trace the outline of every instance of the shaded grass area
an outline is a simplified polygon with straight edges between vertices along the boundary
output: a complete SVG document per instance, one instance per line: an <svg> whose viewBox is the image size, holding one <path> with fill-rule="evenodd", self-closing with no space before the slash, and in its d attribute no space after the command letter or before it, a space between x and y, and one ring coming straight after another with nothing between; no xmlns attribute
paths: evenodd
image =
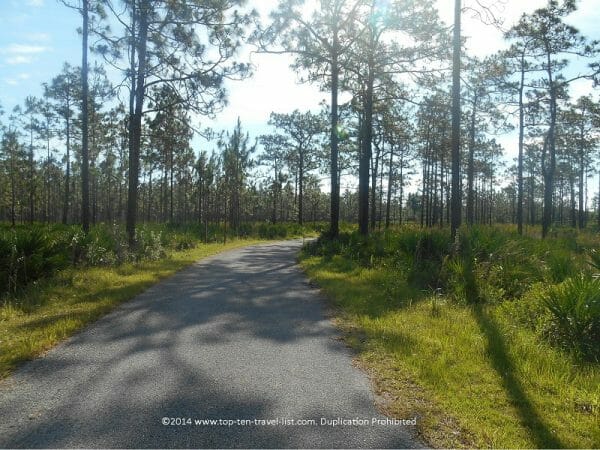
<svg viewBox="0 0 600 450"><path fill-rule="evenodd" d="M115 267L86 267L68 268L59 272L52 277L39 280L21 290L13 297L4 301L0 308L0 378L7 377L21 362L34 358L90 323L104 315L121 303L132 298L160 280L205 257L231 249L265 241L247 239L231 241L226 244L218 243L207 244L188 249L172 252L168 257L157 260L123 264Z"/></svg>
<svg viewBox="0 0 600 450"><path fill-rule="evenodd" d="M437 279L438 273L414 273L384 257L386 246L365 251L364 246L347 244L347 248L320 256L302 255L302 264L309 276L321 286L336 308L338 325L347 333L347 342L358 351L360 364L371 374L384 410L399 418L418 416L419 430L430 445L445 447L499 447L542 448L581 447L598 448L600 444L600 368L598 364L581 362L572 355L552 346L531 329L521 324L509 304L514 301L478 303L471 305L453 300L454 293L442 292L419 285L420 278ZM348 257L349 248L361 249L362 255ZM379 252L384 259L378 263L371 256ZM411 267L425 270L431 267L411 263ZM545 276L555 276L550 269ZM518 284L516 291L526 288Z"/></svg>

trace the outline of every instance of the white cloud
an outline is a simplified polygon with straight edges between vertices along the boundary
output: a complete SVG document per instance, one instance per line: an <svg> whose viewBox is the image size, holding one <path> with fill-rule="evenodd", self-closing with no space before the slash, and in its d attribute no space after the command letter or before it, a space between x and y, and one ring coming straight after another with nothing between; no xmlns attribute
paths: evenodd
<svg viewBox="0 0 600 450"><path fill-rule="evenodd" d="M44 4L44 0L27 0L27 5L33 7L42 7Z"/></svg>
<svg viewBox="0 0 600 450"><path fill-rule="evenodd" d="M28 73L20 73L14 77L10 78L5 78L4 81L7 84L11 86L17 86L23 81L30 79L31 75Z"/></svg>
<svg viewBox="0 0 600 450"><path fill-rule="evenodd" d="M49 49L44 46L37 45L19 44L11 44L4 48L0 50L1 53L10 54L35 54L43 52Z"/></svg>
<svg viewBox="0 0 600 450"><path fill-rule="evenodd" d="M32 42L48 42L52 39L51 38L50 34L41 32L35 32L31 33L27 33L24 37L27 41Z"/></svg>
<svg viewBox="0 0 600 450"><path fill-rule="evenodd" d="M12 56L5 59L6 64L11 65L28 64L32 62L33 60L30 56L20 55L15 55L17 56Z"/></svg>
<svg viewBox="0 0 600 450"><path fill-rule="evenodd" d="M569 93L573 102L577 100L580 96L585 96L593 92L592 87L592 81L587 79L580 79L571 83L569 87Z"/></svg>
<svg viewBox="0 0 600 450"><path fill-rule="evenodd" d="M28 64L34 62L34 56L47 51L50 50L48 47L39 45L17 44L13 43L0 50L0 54L4 54L8 56L5 59L5 63L9 65L13 65Z"/></svg>
<svg viewBox="0 0 600 450"><path fill-rule="evenodd" d="M283 113L288 113L295 109L304 110L313 109L319 109L319 101L328 98L327 92L321 92L313 85L297 83L297 74L289 69L291 58L279 55L258 54L252 57L254 63L257 67L253 77L243 81L229 83L229 105L223 112L217 115L214 127L228 129L234 126L239 116L245 128L258 128L265 125L272 111Z"/></svg>

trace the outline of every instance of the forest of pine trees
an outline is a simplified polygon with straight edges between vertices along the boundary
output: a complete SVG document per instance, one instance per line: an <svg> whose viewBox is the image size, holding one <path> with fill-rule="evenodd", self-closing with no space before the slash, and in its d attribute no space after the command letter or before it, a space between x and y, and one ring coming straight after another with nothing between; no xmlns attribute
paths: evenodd
<svg viewBox="0 0 600 450"><path fill-rule="evenodd" d="M600 105L593 89L598 73L598 42L583 36L567 22L577 6L573 0L550 0L547 6L521 18L516 24L504 24L507 48L485 58L472 57L461 46L452 48L452 28L441 22L433 1L322 0L308 16L299 1L281 0L277 9L260 23L257 14L239 0L219 2L144 0L82 0L62 2L81 13L82 65L64 64L62 71L47 78L40 98L30 96L0 117L0 219L11 224L60 222L70 224L124 223L133 244L136 223L151 222L225 224L234 230L246 222L329 222L331 235L337 235L340 221L358 222L361 233L410 221L426 227L466 224L516 223L520 232L528 225L542 225L544 237L554 224L583 228L596 221L600 227L600 186L598 182ZM332 97L311 111L273 111L265 134L251 137L240 122L231 130L197 129L198 117L211 116L226 106L228 80L251 77L251 65L238 59L239 50L247 44L259 52L291 54L294 60L293 68ZM589 95L572 98L568 86L583 79L589 84ZM505 149L500 143L507 134L518 135L518 147ZM347 102L338 101L340 93L349 94ZM449 76L454 66L459 78ZM576 54L577 68L569 65Z"/></svg>

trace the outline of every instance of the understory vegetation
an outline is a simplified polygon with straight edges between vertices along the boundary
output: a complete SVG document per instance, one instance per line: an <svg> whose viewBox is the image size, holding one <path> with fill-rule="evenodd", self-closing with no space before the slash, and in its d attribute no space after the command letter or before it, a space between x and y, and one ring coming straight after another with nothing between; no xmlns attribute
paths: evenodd
<svg viewBox="0 0 600 450"><path fill-rule="evenodd" d="M600 289L598 252L600 240L594 233L557 228L548 239L540 240L537 228L521 237L514 228L497 226L462 229L453 243L449 230L404 228L363 237L356 233L343 233L335 240L321 238L303 249L302 263L309 275L322 286L337 308L340 326L347 332L347 341L358 350L361 362L372 375L386 411L397 416L418 413L421 432L430 445L448 447L464 446L489 447L599 447L600 439Z"/></svg>
<svg viewBox="0 0 600 450"><path fill-rule="evenodd" d="M117 266L127 263L160 260L173 251L192 249L203 243L227 242L228 239L245 238L274 239L301 236L321 228L317 223L310 228L291 223L283 224L261 223L243 223L235 231L227 230L223 225L196 225L152 224L138 227L136 233L136 247L129 247L124 227L120 225L98 225L92 228L88 234L83 233L80 226L48 225L26 225L14 227L0 225L0 296L16 293L20 288L57 272L70 266Z"/></svg>
<svg viewBox="0 0 600 450"><path fill-rule="evenodd" d="M314 234L314 230L294 224L246 224L233 235L227 236L226 229L215 226L205 230L202 226L148 225L137 229L138 245L133 249L128 246L124 227L101 225L92 228L87 236L83 234L79 226L50 225L26 226L0 229L0 379L5 377L21 362L33 358L83 327L162 279L202 258L228 249L256 243L264 239L288 238Z"/></svg>

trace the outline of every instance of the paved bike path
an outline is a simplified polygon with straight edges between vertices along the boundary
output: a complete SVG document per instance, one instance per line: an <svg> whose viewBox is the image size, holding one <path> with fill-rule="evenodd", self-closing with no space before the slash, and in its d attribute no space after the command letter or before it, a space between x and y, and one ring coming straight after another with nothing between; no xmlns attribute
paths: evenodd
<svg viewBox="0 0 600 450"><path fill-rule="evenodd" d="M321 425L321 420L386 419L376 410L368 377L352 365L352 356L325 315L323 300L294 263L302 241L287 241L232 250L202 261L151 288L38 359L27 364L0 385L0 447L169 448L289 448L319 448L412 447L420 445L413 435L414 427L398 425ZM206 419L237 422L232 425L162 425L166 417L171 424ZM314 420L316 425L291 425L291 421ZM278 424L255 423L256 419Z"/></svg>

